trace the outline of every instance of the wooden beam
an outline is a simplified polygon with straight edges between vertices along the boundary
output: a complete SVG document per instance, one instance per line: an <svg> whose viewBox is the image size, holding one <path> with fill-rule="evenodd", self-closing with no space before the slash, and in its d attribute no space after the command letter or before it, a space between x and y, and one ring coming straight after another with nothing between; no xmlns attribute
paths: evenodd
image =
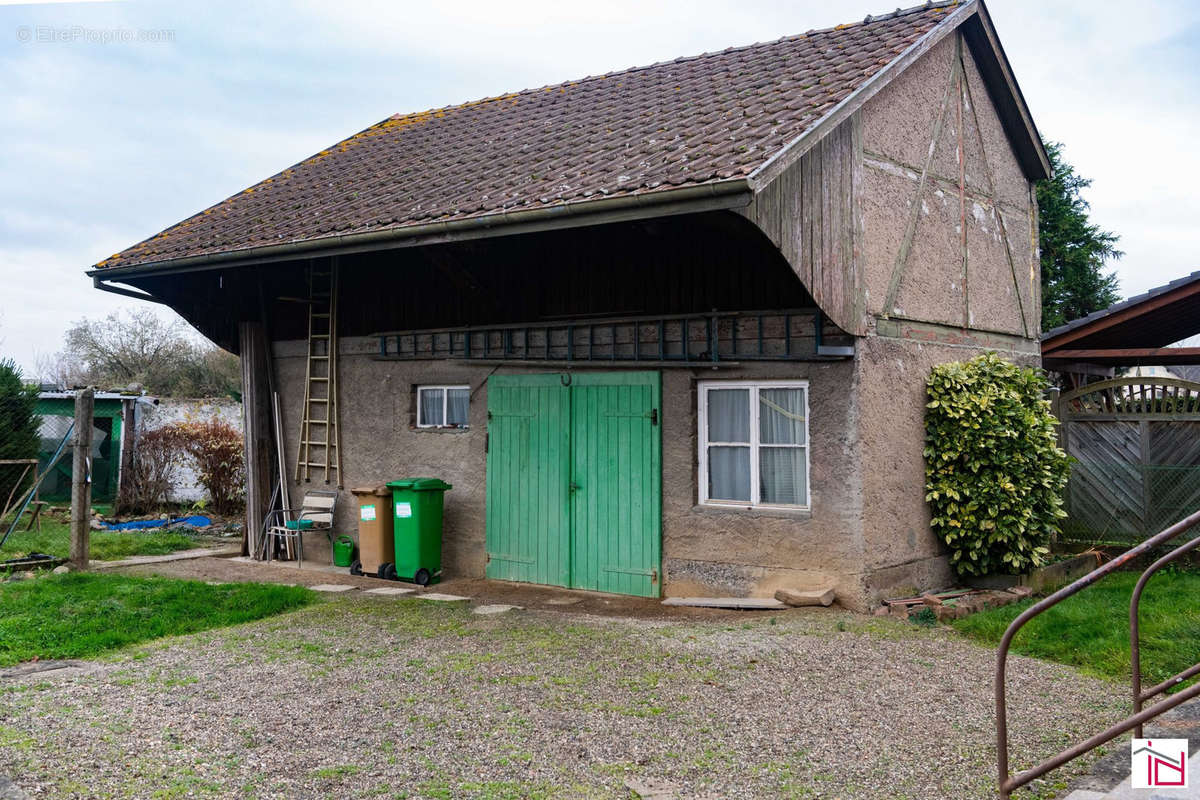
<svg viewBox="0 0 1200 800"><path fill-rule="evenodd" d="M268 374L268 348L264 327L261 323L244 321L239 324L239 339L242 371L243 429L246 472L246 524L243 537L243 555L251 555L257 551L259 529L268 510L272 487L272 453L274 437L271 421L271 399Z"/></svg>
<svg viewBox="0 0 1200 800"><path fill-rule="evenodd" d="M89 567L90 553L91 491L91 452L94 412L94 389L88 388L77 391L75 401L74 446L72 470L70 563L74 570L85 570Z"/></svg>
<svg viewBox="0 0 1200 800"><path fill-rule="evenodd" d="M1108 364L1116 366L1132 365L1181 365L1200 364L1200 347L1167 347L1161 348L1066 349L1054 350L1042 353L1045 362L1090 362L1094 364Z"/></svg>

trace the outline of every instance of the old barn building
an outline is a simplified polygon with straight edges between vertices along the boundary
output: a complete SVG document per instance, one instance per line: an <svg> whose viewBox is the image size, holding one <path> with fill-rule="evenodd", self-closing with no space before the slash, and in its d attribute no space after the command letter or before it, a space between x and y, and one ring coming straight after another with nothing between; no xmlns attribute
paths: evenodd
<svg viewBox="0 0 1200 800"><path fill-rule="evenodd" d="M983 3L974 1L917 7L807 34L384 120L93 267L96 286L165 303L243 361L252 519L262 517L274 477L270 386L281 399L287 480L296 499L306 486L344 487L336 521L344 533L357 527L349 488L405 476L437 476L448 481L444 563L448 573L642 595L758 595L832 579L844 604L861 609L878 596L951 581L923 499L923 386L931 365L992 349L1020 362L1038 362L1039 283L1033 182L1048 175L1046 156ZM324 450L326 387L336 393L339 453ZM326 544L319 534L309 539L310 559ZM331 321L334 359L322 359Z"/></svg>

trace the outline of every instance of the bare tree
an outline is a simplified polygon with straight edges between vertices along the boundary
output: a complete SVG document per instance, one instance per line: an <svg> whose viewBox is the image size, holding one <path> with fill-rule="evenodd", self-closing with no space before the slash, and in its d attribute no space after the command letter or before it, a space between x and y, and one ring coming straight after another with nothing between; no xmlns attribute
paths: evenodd
<svg viewBox="0 0 1200 800"><path fill-rule="evenodd" d="M39 370L45 377L65 386L89 384L105 388L140 384L151 394L167 396L213 396L236 393L240 390L240 372L236 357L206 342L199 341L182 321L164 319L147 308L114 313L103 319L80 319L67 330L64 350L49 359L39 359Z"/></svg>

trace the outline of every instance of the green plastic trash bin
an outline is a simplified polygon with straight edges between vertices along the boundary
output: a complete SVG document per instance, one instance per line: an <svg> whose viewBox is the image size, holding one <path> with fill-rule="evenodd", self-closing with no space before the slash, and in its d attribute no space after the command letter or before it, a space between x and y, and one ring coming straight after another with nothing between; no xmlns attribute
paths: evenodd
<svg viewBox="0 0 1200 800"><path fill-rule="evenodd" d="M392 481L387 484L393 491L395 567L397 577L421 585L427 585L440 579L444 491L452 489L451 485L439 479L423 477Z"/></svg>

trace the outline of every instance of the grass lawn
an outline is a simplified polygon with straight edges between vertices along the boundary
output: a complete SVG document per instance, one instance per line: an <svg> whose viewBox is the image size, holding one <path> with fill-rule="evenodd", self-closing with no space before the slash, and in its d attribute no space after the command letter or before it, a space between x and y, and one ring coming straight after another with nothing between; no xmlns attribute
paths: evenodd
<svg viewBox="0 0 1200 800"><path fill-rule="evenodd" d="M94 560L117 560L136 555L162 555L198 547L212 546L211 537L201 537L192 532L180 529L168 531L92 531L90 539L90 557ZM0 549L0 560L14 558L35 552L64 557L70 554L70 524L48 517L43 517L41 530L24 531L27 516ZM7 529L7 522L0 529L0 537Z"/></svg>
<svg viewBox="0 0 1200 800"><path fill-rule="evenodd" d="M189 633L251 621L308 605L317 597L307 588L253 583L208 584L200 581L74 573L0 584L0 667L38 658L81 658L155 638Z"/></svg>
<svg viewBox="0 0 1200 800"><path fill-rule="evenodd" d="M1128 613L1130 597L1139 574L1122 572L1112 575L1031 620L1015 637L1013 650L1023 654L1075 666L1088 673L1101 677L1129 680L1130 672ZM1200 573L1160 573L1150 580L1141 600L1141 657L1144 685L1153 685L1200 661L1200 608L1194 602L1200 590ZM974 614L953 623L954 627L967 636L997 644L1010 621L1031 604L1032 600Z"/></svg>

